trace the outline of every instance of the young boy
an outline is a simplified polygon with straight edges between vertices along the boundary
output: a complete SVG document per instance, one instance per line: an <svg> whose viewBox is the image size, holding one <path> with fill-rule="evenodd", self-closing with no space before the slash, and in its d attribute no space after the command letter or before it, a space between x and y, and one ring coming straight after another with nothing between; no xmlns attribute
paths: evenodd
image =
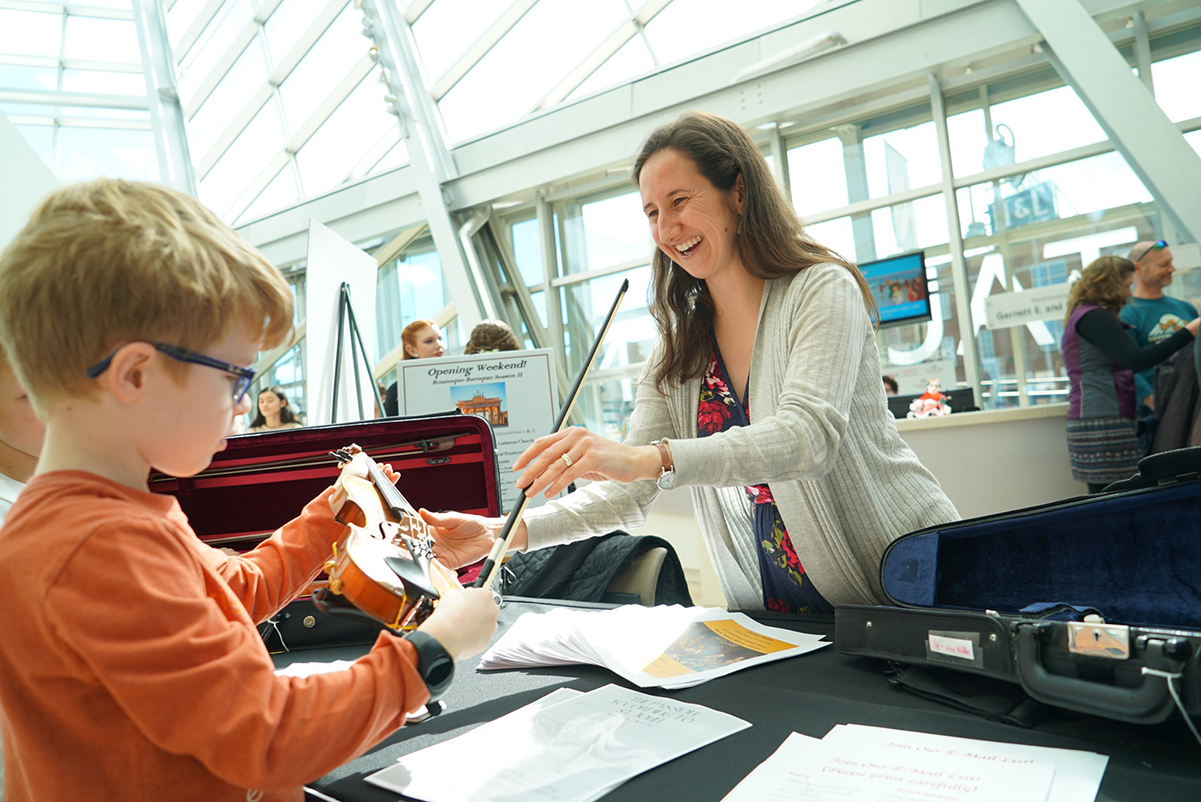
<svg viewBox="0 0 1201 802"><path fill-rule="evenodd" d="M41 449L44 427L33 411L26 393L17 381L11 367L0 350L0 525L33 472Z"/></svg>
<svg viewBox="0 0 1201 802"><path fill-rule="evenodd" d="M344 528L332 520L328 490L245 557L229 557L200 543L173 498L147 492L149 470L187 477L206 468L237 416L250 408L246 393L256 352L282 341L291 328L290 290L276 269L195 199L149 184L100 180L52 192L0 258L0 341L47 431L38 469L0 529L0 586L6 590L4 636L0 640L0 720L8 802L59 799L192 800L302 800L302 785L355 757L391 733L430 697L423 669L482 651L494 631L497 609L488 592L469 590L445 597L411 642L383 632L369 654L344 671L301 679L277 677L255 628L314 578Z"/></svg>

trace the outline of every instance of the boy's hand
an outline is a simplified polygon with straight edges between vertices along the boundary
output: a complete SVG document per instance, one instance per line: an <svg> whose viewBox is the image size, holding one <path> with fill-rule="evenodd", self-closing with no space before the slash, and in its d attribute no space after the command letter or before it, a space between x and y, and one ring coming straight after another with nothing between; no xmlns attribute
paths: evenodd
<svg viewBox="0 0 1201 802"><path fill-rule="evenodd" d="M490 590L479 588L468 588L461 591L453 591L441 597L434 612L418 629L435 638L456 661L478 654L488 646L496 629L499 609Z"/></svg>

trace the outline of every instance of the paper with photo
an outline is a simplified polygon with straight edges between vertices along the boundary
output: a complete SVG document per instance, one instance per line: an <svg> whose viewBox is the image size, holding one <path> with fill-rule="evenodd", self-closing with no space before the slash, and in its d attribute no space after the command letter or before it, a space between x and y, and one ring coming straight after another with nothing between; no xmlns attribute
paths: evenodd
<svg viewBox="0 0 1201 802"><path fill-rule="evenodd" d="M481 657L480 670L580 663L602 665L641 687L686 688L758 664L800 655L829 645L818 636L760 624L744 615L714 608L630 605L609 610L597 611L560 608L546 613L526 613Z"/></svg>
<svg viewBox="0 0 1201 802"><path fill-rule="evenodd" d="M705 707L652 696L611 685L557 703L554 694L453 739L402 757L395 765L365 777L372 784L426 802L522 802L533 798L543 802L586 802L634 776L750 726L748 722ZM465 755L479 756L478 760L464 760Z"/></svg>
<svg viewBox="0 0 1201 802"><path fill-rule="evenodd" d="M534 349L400 361L397 366L399 413L403 415L433 414L456 410L485 417L492 426L497 459L503 476L500 486L502 512L509 512L521 494L508 469L534 440L548 433L549 422L554 420L558 408L554 359L552 349ZM527 501L528 507L537 507L548 500L540 493Z"/></svg>
<svg viewBox="0 0 1201 802"><path fill-rule="evenodd" d="M814 802L1006 802L1019 798L1025 802L1045 802L1056 769L1051 764L1031 762L1002 763L877 747L854 748L792 733L776 752L754 770L727 795L722 802L790 802L799 798Z"/></svg>
<svg viewBox="0 0 1201 802"><path fill-rule="evenodd" d="M932 755L942 760L961 759L1007 766L1013 766L1036 762L1054 765L1055 772L1048 796L1048 802L1094 802L1108 761L1108 756L1087 751L978 740L852 724L835 726L822 740L849 751L872 750L887 750L891 753L910 753Z"/></svg>

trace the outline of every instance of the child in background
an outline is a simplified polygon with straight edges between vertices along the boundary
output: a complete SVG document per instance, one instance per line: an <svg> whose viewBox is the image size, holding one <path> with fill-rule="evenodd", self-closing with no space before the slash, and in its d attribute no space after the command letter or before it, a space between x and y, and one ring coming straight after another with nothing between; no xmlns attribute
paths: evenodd
<svg viewBox="0 0 1201 802"><path fill-rule="evenodd" d="M172 800L303 800L303 785L362 753L391 733L448 682L447 661L482 651L495 629L497 609L488 591L470 589L447 596L409 641L382 632L369 654L342 671L304 678L277 677L256 628L314 579L345 528L333 520L327 489L294 519L245 556L231 558L197 539L174 498L147 491L151 469L181 477L197 474L224 445L236 415L246 413L254 356L284 340L291 332L292 294L277 269L194 198L160 186L102 179L58 190L45 200L0 258L0 343L47 429L36 472L0 530L0 585L6 589L4 637L0 639L0 727L8 802L55 799Z"/></svg>
<svg viewBox="0 0 1201 802"><path fill-rule="evenodd" d="M20 492L33 474L42 445L44 426L34 413L27 394L17 381L11 367L0 349L0 525Z"/></svg>

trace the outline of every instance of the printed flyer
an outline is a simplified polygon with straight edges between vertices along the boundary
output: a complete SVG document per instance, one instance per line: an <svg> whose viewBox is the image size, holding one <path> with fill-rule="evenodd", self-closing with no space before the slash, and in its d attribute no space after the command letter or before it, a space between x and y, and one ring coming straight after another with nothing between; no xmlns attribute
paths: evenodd
<svg viewBox="0 0 1201 802"><path fill-rule="evenodd" d="M518 498L515 473L510 470L514 461L536 438L549 433L557 414L555 375L552 350L538 349L401 361L398 365L398 391L399 411L402 416L442 413L456 409L486 418L493 428L499 465L502 513L507 513ZM540 495L530 499L529 506L538 506L547 500Z"/></svg>

